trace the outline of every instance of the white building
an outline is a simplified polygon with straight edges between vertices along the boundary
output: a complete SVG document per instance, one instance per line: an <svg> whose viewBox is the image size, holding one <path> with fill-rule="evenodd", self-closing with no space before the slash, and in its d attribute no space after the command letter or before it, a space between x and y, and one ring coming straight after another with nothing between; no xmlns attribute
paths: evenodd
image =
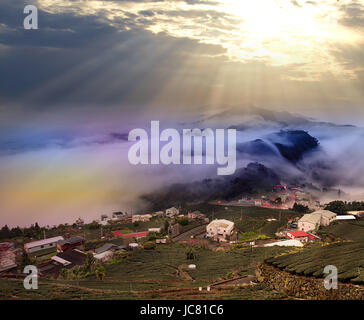
<svg viewBox="0 0 364 320"><path fill-rule="evenodd" d="M137 249L139 247L138 243L129 243L129 247L132 249Z"/></svg>
<svg viewBox="0 0 364 320"><path fill-rule="evenodd" d="M31 253L47 249L52 248L56 248L57 241L63 240L65 239L61 236L57 236L59 237L55 237L37 241L35 241L28 243L24 244L24 248L27 253Z"/></svg>
<svg viewBox="0 0 364 320"><path fill-rule="evenodd" d="M298 222L298 230L304 231L306 232L315 231L321 226L327 226L336 219L336 213L326 210L319 210L309 214L305 214Z"/></svg>
<svg viewBox="0 0 364 320"><path fill-rule="evenodd" d="M206 233L207 237L211 238L218 241L226 241L227 237L229 237L233 234L234 228L234 223L228 220L223 219L219 220L216 219L211 222L207 225L206 229Z"/></svg>
<svg viewBox="0 0 364 320"><path fill-rule="evenodd" d="M129 219L132 216L129 213L125 212L114 212L112 215L112 220L115 221L121 221Z"/></svg>
<svg viewBox="0 0 364 320"><path fill-rule="evenodd" d="M167 239L165 238L161 239L156 239L156 244L167 244Z"/></svg>
<svg viewBox="0 0 364 320"><path fill-rule="evenodd" d="M99 261L104 262L111 260L114 254L114 252L110 250L108 250L98 254L94 254L94 258Z"/></svg>
<svg viewBox="0 0 364 320"><path fill-rule="evenodd" d="M305 214L298 222L298 230L304 231L306 232L315 231L319 228L321 219L321 215L309 214Z"/></svg>
<svg viewBox="0 0 364 320"><path fill-rule="evenodd" d="M170 217L174 216L179 215L179 210L177 208L173 207L172 207L168 209L166 209L166 215Z"/></svg>
<svg viewBox="0 0 364 320"><path fill-rule="evenodd" d="M356 217L353 215L338 215L337 217L336 215L336 220L340 221L349 220L356 220Z"/></svg>
<svg viewBox="0 0 364 320"><path fill-rule="evenodd" d="M145 222L149 221L152 217L152 215L150 214L146 214L144 215L134 215L132 216L132 220L133 224L135 222Z"/></svg>
<svg viewBox="0 0 364 320"><path fill-rule="evenodd" d="M152 215L157 217L161 217L165 216L165 212L161 211L156 211L158 212L154 212Z"/></svg>
<svg viewBox="0 0 364 320"><path fill-rule="evenodd" d="M311 214L320 214L321 216L320 225L323 226L327 226L336 219L337 214L328 210L318 210Z"/></svg>
<svg viewBox="0 0 364 320"><path fill-rule="evenodd" d="M161 232L161 228L150 228L149 227L148 232L156 233L160 233Z"/></svg>

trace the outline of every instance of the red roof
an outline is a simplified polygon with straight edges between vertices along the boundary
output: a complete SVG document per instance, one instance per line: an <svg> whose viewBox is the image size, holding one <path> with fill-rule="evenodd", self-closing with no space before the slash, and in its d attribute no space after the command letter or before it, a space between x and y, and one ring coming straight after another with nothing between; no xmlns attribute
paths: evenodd
<svg viewBox="0 0 364 320"><path fill-rule="evenodd" d="M289 239L293 239L303 237L307 237L311 240L314 239L318 239L318 237L312 234L308 233L307 233L304 231L291 231L287 233L286 237Z"/></svg>
<svg viewBox="0 0 364 320"><path fill-rule="evenodd" d="M124 238L129 238L133 237L137 238L146 237L148 233L148 231L144 232L132 233L124 234L120 231L115 231L113 232L115 237L119 237L122 236Z"/></svg>

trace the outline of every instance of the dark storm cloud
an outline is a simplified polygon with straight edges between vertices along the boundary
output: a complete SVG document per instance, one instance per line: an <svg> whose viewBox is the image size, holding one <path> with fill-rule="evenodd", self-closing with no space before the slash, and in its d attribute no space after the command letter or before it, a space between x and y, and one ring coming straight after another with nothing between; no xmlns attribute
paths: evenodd
<svg viewBox="0 0 364 320"><path fill-rule="evenodd" d="M133 16L114 19L114 26L110 25L97 16L80 16L70 13L52 14L39 10L39 30L24 30L22 26L22 5L20 1L3 5L1 13L1 23L5 26L0 34L0 43L8 47L1 52L0 68L3 72L0 81L0 96L2 101L21 101L26 96L27 104L50 107L64 103L97 104L107 105L127 101L126 97L138 86L138 93L133 93L132 102L143 102L152 97L160 85L171 77L174 71L188 54L207 52L211 54L225 52L220 47L200 44L196 41L153 34L138 27L141 24L145 25L149 22ZM145 79L150 77L155 80L147 84ZM144 10L143 15L151 15Z"/></svg>

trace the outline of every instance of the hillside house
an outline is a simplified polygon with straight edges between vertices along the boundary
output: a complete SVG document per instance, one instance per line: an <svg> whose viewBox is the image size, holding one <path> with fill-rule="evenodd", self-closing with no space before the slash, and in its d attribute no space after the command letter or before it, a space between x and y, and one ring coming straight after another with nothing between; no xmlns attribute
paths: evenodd
<svg viewBox="0 0 364 320"><path fill-rule="evenodd" d="M320 238L312 234L308 233L304 231L289 231L288 233L287 231L286 238L289 240L298 240L303 243L319 239Z"/></svg>
<svg viewBox="0 0 364 320"><path fill-rule="evenodd" d="M127 220L131 218L131 214L130 214L126 212L116 212L112 213L112 220L115 221L123 221Z"/></svg>
<svg viewBox="0 0 364 320"><path fill-rule="evenodd" d="M337 214L328 210L318 210L311 214L320 214L321 216L320 225L322 226L326 226L330 225L330 223L336 220L336 218Z"/></svg>
<svg viewBox="0 0 364 320"><path fill-rule="evenodd" d="M24 250L28 253L32 253L47 249L54 248L55 250L58 241L61 241L65 239L61 236L56 236L58 237L54 237L46 239L35 241L24 244Z"/></svg>
<svg viewBox="0 0 364 320"><path fill-rule="evenodd" d="M201 213L200 211L194 211L192 212L188 212L188 215L187 216L189 220L201 219L201 220L206 218L206 215Z"/></svg>
<svg viewBox="0 0 364 320"><path fill-rule="evenodd" d="M152 215L157 217L161 217L165 216L165 212L161 211L158 211L152 214Z"/></svg>
<svg viewBox="0 0 364 320"><path fill-rule="evenodd" d="M179 215L179 210L177 208L173 207L172 207L168 209L166 209L166 215L169 217L171 217Z"/></svg>
<svg viewBox="0 0 364 320"><path fill-rule="evenodd" d="M234 223L228 220L222 219L218 220L218 219L211 221L207 226L206 229L206 236L216 241L227 241L227 237L228 238L233 235L234 227Z"/></svg>
<svg viewBox="0 0 364 320"><path fill-rule="evenodd" d="M132 218L132 223L137 222L144 222L151 221L149 220L153 217L152 216L151 214L145 214L143 215L133 215Z"/></svg>
<svg viewBox="0 0 364 320"><path fill-rule="evenodd" d="M171 234L172 238L178 236L181 232L181 228L180 224L176 223L171 225L170 224L169 231Z"/></svg>
<svg viewBox="0 0 364 320"><path fill-rule="evenodd" d="M0 272L6 271L14 268L17 267L16 260L16 256L14 248L14 244L9 242L2 242L4 243L0 243Z"/></svg>
<svg viewBox="0 0 364 320"><path fill-rule="evenodd" d="M76 236L65 240L61 240L57 242L57 249L59 252L63 252L72 249L79 248L83 248L85 241L84 237Z"/></svg>
<svg viewBox="0 0 364 320"><path fill-rule="evenodd" d="M156 239L156 244L167 244L167 239L165 238L161 238L163 239Z"/></svg>
<svg viewBox="0 0 364 320"><path fill-rule="evenodd" d="M77 249L73 249L62 252L61 252L51 258L52 261L57 265L57 264L63 266L61 267L65 267L72 268L73 266L80 265L84 265L84 264L86 260L86 254L83 252Z"/></svg>
<svg viewBox="0 0 364 320"><path fill-rule="evenodd" d="M305 214L298 222L298 229L302 231L308 232L311 231L315 231L321 226L327 226L336 219L336 214L330 211L326 210L319 210L309 214Z"/></svg>
<svg viewBox="0 0 364 320"><path fill-rule="evenodd" d="M124 248L123 248L111 243L107 243L102 246L94 250L94 258L100 261L104 262L110 260L113 256L116 250L117 251L125 251Z"/></svg>
<svg viewBox="0 0 364 320"><path fill-rule="evenodd" d="M312 231L316 231L319 227L320 226L321 216L319 215L309 214L305 214L298 222L298 229L302 231L308 232Z"/></svg>

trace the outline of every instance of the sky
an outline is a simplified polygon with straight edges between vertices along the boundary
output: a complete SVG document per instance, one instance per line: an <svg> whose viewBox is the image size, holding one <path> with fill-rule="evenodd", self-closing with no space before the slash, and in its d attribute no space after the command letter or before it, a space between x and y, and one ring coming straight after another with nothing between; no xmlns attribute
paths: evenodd
<svg viewBox="0 0 364 320"><path fill-rule="evenodd" d="M65 218L71 221L79 216L92 218L116 210L136 209L133 199L150 188L165 183L159 171L137 170L129 167L125 157L127 150L126 138L129 129L147 125L152 120L164 121L165 125L207 117L228 110L235 114L242 114L254 107L278 112L283 111L325 121L362 126L364 117L364 1L334 0L321 1L289 0L174 0L103 0L2 0L0 8L0 224L23 225L38 221L42 224L62 223ZM24 6L33 3L39 10L39 30L23 30ZM172 172L173 179L183 179L182 172Z"/></svg>

